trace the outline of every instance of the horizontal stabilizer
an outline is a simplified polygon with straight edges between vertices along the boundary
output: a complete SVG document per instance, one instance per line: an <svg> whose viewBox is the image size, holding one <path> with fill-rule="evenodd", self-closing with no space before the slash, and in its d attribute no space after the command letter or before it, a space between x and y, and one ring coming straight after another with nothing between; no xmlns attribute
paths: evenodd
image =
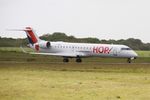
<svg viewBox="0 0 150 100"><path fill-rule="evenodd" d="M31 31L33 29L5 29L8 31Z"/></svg>

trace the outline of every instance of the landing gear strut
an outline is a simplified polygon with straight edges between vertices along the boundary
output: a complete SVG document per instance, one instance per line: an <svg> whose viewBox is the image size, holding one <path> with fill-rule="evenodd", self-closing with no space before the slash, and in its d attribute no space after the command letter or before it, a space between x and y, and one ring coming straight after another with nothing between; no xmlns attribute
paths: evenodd
<svg viewBox="0 0 150 100"><path fill-rule="evenodd" d="M127 60L128 63L131 63L132 61L131 57L130 59L129 57Z"/></svg>
<svg viewBox="0 0 150 100"><path fill-rule="evenodd" d="M69 62L69 59L65 57L64 56L63 62Z"/></svg>
<svg viewBox="0 0 150 100"><path fill-rule="evenodd" d="M78 55L76 58L76 62L78 63L82 62L82 60ZM70 61L69 60L68 57L62 57L64 58L63 61L64 62L66 63Z"/></svg>
<svg viewBox="0 0 150 100"><path fill-rule="evenodd" d="M82 60L79 56L77 56L76 61L77 62L79 63L83 61Z"/></svg>

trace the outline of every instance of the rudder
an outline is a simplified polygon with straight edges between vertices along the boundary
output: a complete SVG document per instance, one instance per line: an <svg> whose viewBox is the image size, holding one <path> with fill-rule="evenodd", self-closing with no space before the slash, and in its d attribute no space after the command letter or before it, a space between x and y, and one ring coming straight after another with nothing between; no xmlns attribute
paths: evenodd
<svg viewBox="0 0 150 100"><path fill-rule="evenodd" d="M26 27L24 31L26 32L29 43L32 44L37 43L39 40L38 36L36 35L31 27Z"/></svg>

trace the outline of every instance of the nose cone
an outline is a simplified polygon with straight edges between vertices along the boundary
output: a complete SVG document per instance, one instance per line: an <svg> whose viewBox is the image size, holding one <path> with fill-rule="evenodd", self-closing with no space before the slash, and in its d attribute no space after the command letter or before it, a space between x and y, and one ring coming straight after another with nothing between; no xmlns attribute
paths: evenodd
<svg viewBox="0 0 150 100"><path fill-rule="evenodd" d="M138 57L138 55L134 50L133 52L133 57L136 58Z"/></svg>

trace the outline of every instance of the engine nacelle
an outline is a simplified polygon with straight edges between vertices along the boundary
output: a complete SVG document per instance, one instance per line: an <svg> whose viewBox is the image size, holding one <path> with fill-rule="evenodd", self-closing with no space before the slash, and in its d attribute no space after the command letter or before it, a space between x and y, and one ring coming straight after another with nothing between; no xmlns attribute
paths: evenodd
<svg viewBox="0 0 150 100"><path fill-rule="evenodd" d="M42 41L39 43L39 47L44 49L49 48L50 48L51 45L50 42L46 41Z"/></svg>

